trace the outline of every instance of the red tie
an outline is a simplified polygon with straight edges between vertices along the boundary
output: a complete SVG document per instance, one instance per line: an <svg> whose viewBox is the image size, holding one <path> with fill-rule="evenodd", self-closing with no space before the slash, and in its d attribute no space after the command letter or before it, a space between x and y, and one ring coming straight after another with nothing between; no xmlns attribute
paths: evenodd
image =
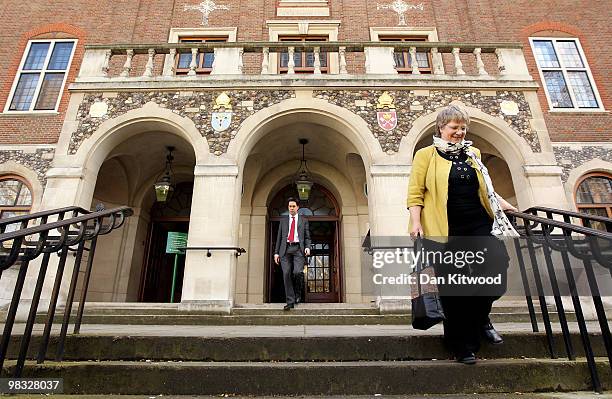
<svg viewBox="0 0 612 399"><path fill-rule="evenodd" d="M288 241L291 243L295 242L294 241L295 235L295 217L293 216L291 216L292 220L291 222L290 229L288 237Z"/></svg>

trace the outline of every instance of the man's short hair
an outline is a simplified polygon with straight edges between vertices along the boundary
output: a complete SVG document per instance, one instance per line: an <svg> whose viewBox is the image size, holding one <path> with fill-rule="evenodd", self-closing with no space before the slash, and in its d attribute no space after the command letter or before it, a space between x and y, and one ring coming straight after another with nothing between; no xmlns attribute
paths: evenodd
<svg viewBox="0 0 612 399"><path fill-rule="evenodd" d="M289 197L287 201L287 205L288 207L290 202L295 202L298 207L299 207L299 203L298 200L293 197Z"/></svg>

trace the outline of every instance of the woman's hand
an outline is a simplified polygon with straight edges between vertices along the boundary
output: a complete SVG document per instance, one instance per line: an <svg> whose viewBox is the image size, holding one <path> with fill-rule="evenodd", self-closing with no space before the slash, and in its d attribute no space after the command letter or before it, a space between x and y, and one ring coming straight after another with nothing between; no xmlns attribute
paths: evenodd
<svg viewBox="0 0 612 399"><path fill-rule="evenodd" d="M422 227L420 223L413 223L410 230L410 236L414 241L418 236L423 237L423 231Z"/></svg>
<svg viewBox="0 0 612 399"><path fill-rule="evenodd" d="M511 210L510 211L518 212L518 209L504 199L496 193L496 194L502 210L505 211Z"/></svg>

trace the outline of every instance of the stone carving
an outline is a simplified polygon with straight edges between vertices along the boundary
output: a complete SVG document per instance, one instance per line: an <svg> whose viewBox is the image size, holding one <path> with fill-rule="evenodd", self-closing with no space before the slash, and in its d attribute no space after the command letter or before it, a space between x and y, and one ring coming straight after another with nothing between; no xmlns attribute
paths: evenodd
<svg viewBox="0 0 612 399"><path fill-rule="evenodd" d="M191 119L203 137L207 139L211 154L220 155L226 152L230 141L236 134L242 122L249 116L262 109L296 96L293 90L237 90L226 92L227 96L231 97L233 104L239 104L232 107L232 118L229 127L221 132L215 131L211 125L211 114L207 109L216 105L215 99L222 93L218 91L184 92L119 92L116 97L103 97L102 93L95 93L86 95L79 107L78 114L79 124L76 131L72 133L68 154L75 154L83 141L92 135L104 121L120 116L131 110L140 108L145 104L151 101L180 115ZM91 118L90 113L90 106L97 102L104 102L109 106L106 114L98 118Z"/></svg>
<svg viewBox="0 0 612 399"><path fill-rule="evenodd" d="M524 138L534 152L542 152L536 132L530 126L531 111L523 93L511 91L498 91L495 96L486 96L477 91L441 90L430 90L427 95L416 95L414 91L406 90L389 90L389 95L394 98L395 109L397 113L397 127L391 131L385 131L379 126L376 114L373 110L384 90L321 90L313 92L316 98L324 99L331 103L345 108L360 116L367 123L383 149L387 154L391 155L399 151L400 142L403 136L407 135L416 119L432 112L457 100L468 106L479 109L485 113L504 120L518 135ZM514 101L518 106L518 115L506 115L501 111L500 104L504 101Z"/></svg>
<svg viewBox="0 0 612 399"><path fill-rule="evenodd" d="M390 4L377 4L377 10L384 9L390 9L398 14L399 18L398 26L405 26L407 25L404 14L409 10L418 10L423 11L424 7L423 8L423 3L416 5L407 4L402 0L395 0Z"/></svg>
<svg viewBox="0 0 612 399"><path fill-rule="evenodd" d="M22 150L4 150L0 151L0 164L9 161L13 161L22 165L34 171L37 175L39 181L42 185L44 187L46 183L46 174L51 165L55 150L52 148L44 148L42 149L38 149L34 152L25 152Z"/></svg>
<svg viewBox="0 0 612 399"><path fill-rule="evenodd" d="M202 20L201 25L208 26L209 22L209 17L212 12L216 10L229 10L229 7L226 5L217 5L214 1L210 0L206 0L196 5L184 5L184 11L192 10L196 10L202 12Z"/></svg>
<svg viewBox="0 0 612 399"><path fill-rule="evenodd" d="M599 159L612 163L612 148L608 146L604 147L595 145L571 145L567 146L563 145L554 145L553 150L558 164L563 170L561 178L564 183L567 182L569 175L573 169L585 163L594 159Z"/></svg>

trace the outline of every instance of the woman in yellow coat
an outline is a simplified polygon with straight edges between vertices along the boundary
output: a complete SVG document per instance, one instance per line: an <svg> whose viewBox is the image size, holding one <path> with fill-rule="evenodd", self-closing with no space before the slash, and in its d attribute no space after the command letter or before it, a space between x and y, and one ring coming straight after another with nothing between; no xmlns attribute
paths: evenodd
<svg viewBox="0 0 612 399"><path fill-rule="evenodd" d="M503 271L505 281L505 270L508 264L508 257L502 242L496 239L488 240L482 237L513 237L518 235L504 214L504 210L517 210L495 193L487 170L480 160L480 151L465 140L469 118L468 113L453 104L439 111L436 122L436 131L433 144L416 152L411 169L407 203L410 214L410 236L415 239L418 235L447 242L449 237L454 237L455 249L468 249L460 246L467 242L485 243L489 251L488 262L483 266ZM444 330L445 341L459 362L472 365L476 362L475 353L479 348L481 334L493 343L503 343L502 339L492 326L488 317L493 301L498 298L477 292L459 296L448 296L440 289L442 304L445 313ZM435 265L437 274L456 272L461 266L455 265L445 268ZM479 237L466 241L464 237ZM467 267L460 272L466 272Z"/></svg>

